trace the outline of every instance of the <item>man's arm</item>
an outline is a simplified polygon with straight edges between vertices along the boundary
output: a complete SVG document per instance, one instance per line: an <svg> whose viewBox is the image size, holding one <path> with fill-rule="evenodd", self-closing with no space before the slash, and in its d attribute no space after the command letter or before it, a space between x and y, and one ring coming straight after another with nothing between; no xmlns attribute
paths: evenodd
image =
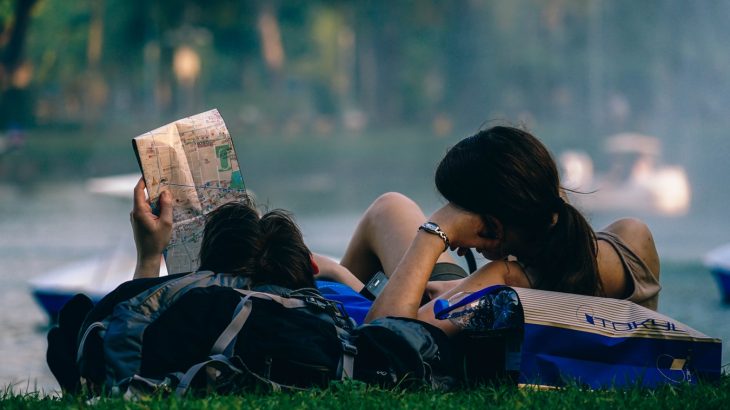
<svg viewBox="0 0 730 410"><path fill-rule="evenodd" d="M313 253L313 257L319 269L319 273L315 275L315 279L322 280L329 280L344 284L348 286L357 292L359 292L364 288L364 284L353 274L345 267L333 260L325 256Z"/></svg>
<svg viewBox="0 0 730 410"><path fill-rule="evenodd" d="M146 197L144 179L141 177L134 189L134 200L133 209L130 214L130 220L132 225L137 253L137 263L134 274L134 279L159 276L162 252L169 243L172 232L172 201L171 194L167 191L163 191L159 198L160 216L154 215Z"/></svg>

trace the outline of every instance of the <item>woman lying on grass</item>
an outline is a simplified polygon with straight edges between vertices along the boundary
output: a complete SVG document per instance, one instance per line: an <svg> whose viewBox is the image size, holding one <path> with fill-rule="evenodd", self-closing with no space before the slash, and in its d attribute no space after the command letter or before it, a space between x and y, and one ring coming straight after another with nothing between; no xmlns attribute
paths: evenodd
<svg viewBox="0 0 730 410"><path fill-rule="evenodd" d="M656 310L659 290L659 260L652 236L646 225L635 219L621 219L595 233L579 211L563 199L556 163L543 144L528 132L509 127L493 127L463 140L449 150L436 171L436 188L449 202L428 218L413 201L400 194L388 193L377 199L364 214L340 264L318 260L322 271L319 277L338 280L360 291L376 271L382 270L390 279L368 314L367 321L386 316L417 318L435 325L450 334L457 330L451 322L434 319L433 302L420 306L425 293L431 297L447 298L460 292L468 292L499 284L630 300ZM466 248L473 248L492 261L468 277L446 251L450 249L462 254ZM435 282L429 280L460 276L464 279Z"/></svg>

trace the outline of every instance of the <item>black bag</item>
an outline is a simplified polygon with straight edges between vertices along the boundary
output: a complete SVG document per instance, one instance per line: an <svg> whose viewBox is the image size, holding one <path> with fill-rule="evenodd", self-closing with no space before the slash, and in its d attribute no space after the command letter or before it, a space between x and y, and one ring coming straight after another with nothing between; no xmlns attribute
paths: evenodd
<svg viewBox="0 0 730 410"><path fill-rule="evenodd" d="M470 331L462 332L452 340L455 352L453 359L460 370L459 379L466 387L471 387L494 383L517 385L520 376L521 350L524 332L522 328L500 329L482 332Z"/></svg>
<svg viewBox="0 0 730 410"><path fill-rule="evenodd" d="M358 352L355 362L354 379L383 387L424 388L443 391L450 390L458 384L457 371L452 355L451 342L443 331L427 323L414 319L391 317L385 317L357 327L353 333L353 340Z"/></svg>
<svg viewBox="0 0 730 410"><path fill-rule="evenodd" d="M185 372L202 362L223 359L210 357L219 354L233 361L229 364L242 372L235 379L214 381L214 390L221 393L233 390L260 386L273 389L290 388L326 387L330 381L343 379L345 353L355 353L348 341L351 323L333 302L324 299L313 290L294 292L262 293L252 293L250 312L236 332L235 316L240 313L241 293L233 288L217 287L192 289L147 328L142 353L141 376L158 380L179 372ZM213 352L215 343L227 329L236 334L220 352ZM188 377L193 388L210 387L211 380L192 374ZM285 306L270 296L282 296L285 301L304 302L300 307ZM230 367L225 362L223 368Z"/></svg>
<svg viewBox="0 0 730 410"><path fill-rule="evenodd" d="M350 375L355 348L348 342L353 323L338 303L323 298L315 289L295 291L273 286L244 291L238 278L208 272L197 272L159 283L126 300L102 309L106 316L99 314L99 308L93 311L82 328L78 348L79 375L96 393L135 395L158 389L175 390L182 395L190 386L220 392L257 386L264 386L272 389L323 386L330 382Z"/></svg>

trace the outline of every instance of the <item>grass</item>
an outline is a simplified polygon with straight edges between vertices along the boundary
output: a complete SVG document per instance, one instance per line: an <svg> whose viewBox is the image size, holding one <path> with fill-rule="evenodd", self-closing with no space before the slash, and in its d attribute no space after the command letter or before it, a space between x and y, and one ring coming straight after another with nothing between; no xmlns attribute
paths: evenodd
<svg viewBox="0 0 730 410"><path fill-rule="evenodd" d="M311 390L302 392L265 394L259 393L231 396L212 395L200 398L154 397L135 402L126 402L117 398L100 400L92 406L82 397L45 397L37 393L21 394L7 392L0 396L0 408L11 409L41 408L46 409L88 408L101 409L113 408L138 409L260 409L276 408L297 409L437 409L490 408L505 409L538 408L643 409L717 409L726 408L730 402L730 376L726 375L716 384L665 386L653 390L639 388L592 391L573 386L558 390L541 391L530 389L519 389L509 386L487 386L447 393L424 391L385 390L366 386L356 382L336 383L328 390Z"/></svg>

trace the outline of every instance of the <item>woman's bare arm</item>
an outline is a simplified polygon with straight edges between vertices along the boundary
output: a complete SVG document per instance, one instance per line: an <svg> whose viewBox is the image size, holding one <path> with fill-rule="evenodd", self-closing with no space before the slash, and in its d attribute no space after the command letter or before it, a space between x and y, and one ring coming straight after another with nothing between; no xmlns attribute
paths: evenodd
<svg viewBox="0 0 730 410"><path fill-rule="evenodd" d="M419 231L389 280L383 291L376 299L367 316L365 321L369 322L378 318L388 316L415 318L431 272L438 258L444 250L444 243L440 237L425 232Z"/></svg>
<svg viewBox="0 0 730 410"><path fill-rule="evenodd" d="M445 242L450 246L452 250L462 248L481 248L494 245L494 240L481 237L484 227L482 218L478 215L460 209L449 203L438 210L428 219L438 225L445 234L448 240L444 241L440 236L418 229L415 237L391 276L388 283L373 305L366 318L366 322L385 316L395 316L411 318L416 318L422 297L431 273L438 259L445 251L444 246Z"/></svg>

